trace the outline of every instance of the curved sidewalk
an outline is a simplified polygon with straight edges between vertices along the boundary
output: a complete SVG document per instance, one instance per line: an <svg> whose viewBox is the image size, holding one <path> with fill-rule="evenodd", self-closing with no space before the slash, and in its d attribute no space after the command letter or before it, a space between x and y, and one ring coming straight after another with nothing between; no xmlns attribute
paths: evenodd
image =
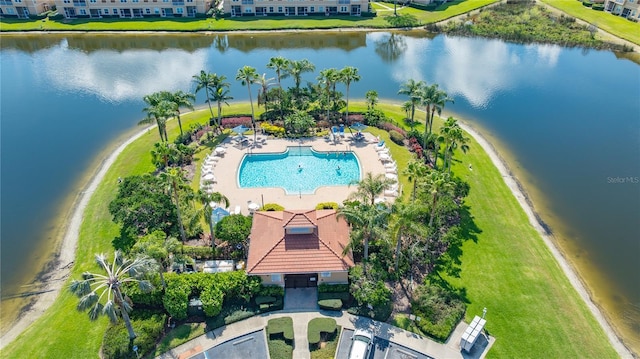
<svg viewBox="0 0 640 359"><path fill-rule="evenodd" d="M351 315L345 311L340 312L320 311L289 311L283 310L259 315L225 326L218 328L179 346L157 357L159 359L187 359L208 349L235 338L265 328L269 319L288 316L292 318L295 336L294 340L295 344L293 357L297 359L309 358L307 338L307 328L309 320L319 317L327 317L334 318L343 329L367 328L373 331L375 336L406 347L425 354L434 358L475 358L476 356L470 355L461 351L459 345L462 334L468 325L462 322L458 325L446 343L442 344L416 334L385 323L375 321L368 318ZM476 358L483 358L494 342L494 338L490 337L485 347Z"/></svg>

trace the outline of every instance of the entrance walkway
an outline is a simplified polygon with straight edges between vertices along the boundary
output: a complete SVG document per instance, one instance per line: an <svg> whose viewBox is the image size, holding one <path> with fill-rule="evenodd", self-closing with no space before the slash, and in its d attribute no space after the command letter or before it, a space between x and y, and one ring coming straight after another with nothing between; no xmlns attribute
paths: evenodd
<svg viewBox="0 0 640 359"><path fill-rule="evenodd" d="M302 311L318 311L317 300L317 287L309 287L307 288L285 288L284 306L284 310L289 312Z"/></svg>
<svg viewBox="0 0 640 359"><path fill-rule="evenodd" d="M398 344L437 359L483 358L496 340L490 336L488 342L482 343L482 352L474 348L471 354L461 351L459 344L462 335L469 324L460 322L447 342L443 344L385 323L374 321L368 318L355 316L345 312L312 311L304 312L292 312L284 311L268 313L254 317L216 329L179 346L157 357L159 359L187 359L213 347L246 334L255 332L265 327L269 319L284 317L292 317L294 326L295 344L293 357L297 359L305 359L309 357L307 338L307 329L308 323L311 319L321 317L330 317L335 319L338 325L346 329L370 329L376 337Z"/></svg>

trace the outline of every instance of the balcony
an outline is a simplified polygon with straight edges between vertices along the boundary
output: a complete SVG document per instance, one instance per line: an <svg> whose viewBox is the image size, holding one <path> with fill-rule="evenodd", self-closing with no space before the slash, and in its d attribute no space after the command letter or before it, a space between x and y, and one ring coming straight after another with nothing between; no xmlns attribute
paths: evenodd
<svg viewBox="0 0 640 359"><path fill-rule="evenodd" d="M172 0L172 5L175 6L183 6L185 4L184 0Z"/></svg>

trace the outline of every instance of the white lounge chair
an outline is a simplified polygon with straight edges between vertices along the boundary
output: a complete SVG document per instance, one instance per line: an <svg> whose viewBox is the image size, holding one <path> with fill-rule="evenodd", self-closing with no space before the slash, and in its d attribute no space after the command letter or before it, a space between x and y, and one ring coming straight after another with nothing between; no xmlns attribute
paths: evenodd
<svg viewBox="0 0 640 359"><path fill-rule="evenodd" d="M385 196L390 197L398 197L399 194L397 190L385 190L384 193Z"/></svg>
<svg viewBox="0 0 640 359"><path fill-rule="evenodd" d="M236 205L235 207L234 214L240 214L241 212L241 207L240 205Z"/></svg>
<svg viewBox="0 0 640 359"><path fill-rule="evenodd" d="M386 168L385 171L386 173L397 174L397 168L395 167L391 168Z"/></svg>

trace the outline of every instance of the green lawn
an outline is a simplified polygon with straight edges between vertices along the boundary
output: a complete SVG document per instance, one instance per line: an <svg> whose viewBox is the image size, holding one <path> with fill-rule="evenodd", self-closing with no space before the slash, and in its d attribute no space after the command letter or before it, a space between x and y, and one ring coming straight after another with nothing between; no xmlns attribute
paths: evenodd
<svg viewBox="0 0 640 359"><path fill-rule="evenodd" d="M36 30L57 31L204 31L268 30L281 29L320 29L343 28L388 28L402 26L393 19L392 12L382 11L374 18L343 16L326 17L322 16L290 17L280 16L266 17L243 17L219 19L206 19L184 18L113 19L91 20L87 19L69 20L24 20L4 19L0 20L0 31L32 31ZM413 26L441 21L497 1L498 0L479 0L469 1L459 0L448 4L434 11L425 11L412 8L404 8L398 11L399 16L408 16Z"/></svg>
<svg viewBox="0 0 640 359"><path fill-rule="evenodd" d="M456 155L460 161L454 165L453 171L471 185L470 195L466 200L477 234L471 234L462 247L462 270L460 278L449 278L452 284L465 288L468 305L466 316L467 323L476 315L481 315L484 307L488 308L486 330L498 340L489 353L488 358L532 358L536 357L559 358L613 358L617 357L604 332L568 280L537 232L529 223L527 217L487 155L475 141L471 141L469 153ZM467 168L471 163L473 170Z"/></svg>
<svg viewBox="0 0 640 359"><path fill-rule="evenodd" d="M571 16L575 17L595 25L599 28L616 36L627 40L636 44L640 45L640 24L612 14L605 11L597 11L582 5L582 2L570 0L540 0L543 2L566 13Z"/></svg>
<svg viewBox="0 0 640 359"><path fill-rule="evenodd" d="M108 321L105 317L94 322L90 321L87 314L75 311L78 299L64 289L51 308L35 323L2 350L1 358L93 358L97 356ZM97 269L94 260L94 253L113 253L111 242L118 234L118 228L111 220L111 216L108 211L108 204L116 195L118 178L152 171L150 151L153 144L159 139L157 130L152 129L126 148L107 173L103 182L98 186L87 207L81 228L74 267L70 278L79 278L82 272ZM197 119L208 119L208 114L203 112L183 115L183 126L187 127ZM170 121L167 126L171 139L178 134L177 121Z"/></svg>
<svg viewBox="0 0 640 359"><path fill-rule="evenodd" d="M470 230L473 240L467 240L462 247L462 270L460 278L449 278L454 285L465 288L468 302L467 321L487 307L487 329L497 340L487 357L501 358L522 357L549 357L612 358L616 355L598 324L565 276L516 201L487 155L474 140L470 142L470 151L465 155L455 155L461 162L455 164L453 171L471 184L471 193L466 201L477 231ZM87 314L76 312L77 299L64 290L51 308L35 323L2 351L2 358L96 358L107 323L105 317L90 323ZM83 271L97 269L93 262L93 253L112 252L111 241L118 233L118 227L112 223L107 207L117 191L117 178L152 171L149 150L158 139L157 130L150 130L137 141L127 147L109 171L89 202L82 225L75 264L71 278L78 278ZM408 152L388 141L392 153L401 169L410 158ZM208 109L183 116L183 126L209 118ZM379 106L400 121L403 115L399 105ZM225 109L225 113L247 113L247 104L240 107L235 105ZM169 121L168 129L171 139L178 133L175 121ZM353 111L364 108L362 103L355 103L349 108ZM405 191L409 188L405 177L401 176ZM469 163L473 165L473 172L468 169ZM373 129L373 133L385 134ZM202 158L202 152L196 156Z"/></svg>

